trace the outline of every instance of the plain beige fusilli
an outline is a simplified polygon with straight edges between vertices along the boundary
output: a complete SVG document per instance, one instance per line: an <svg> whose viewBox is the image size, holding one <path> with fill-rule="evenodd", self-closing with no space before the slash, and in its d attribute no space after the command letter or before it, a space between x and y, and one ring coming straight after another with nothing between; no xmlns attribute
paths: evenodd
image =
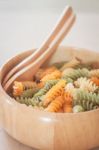
<svg viewBox="0 0 99 150"><path fill-rule="evenodd" d="M84 78L82 77L80 78L78 78L77 81L74 82L74 83L76 86L77 87L83 90L90 91L88 92L93 92L97 90L98 88L99 87L95 85L94 82L92 82L89 78L88 80L85 76Z"/></svg>
<svg viewBox="0 0 99 150"><path fill-rule="evenodd" d="M67 68L72 68L80 64L81 63L80 59L76 58L73 58L72 60L64 64L60 70L62 71Z"/></svg>

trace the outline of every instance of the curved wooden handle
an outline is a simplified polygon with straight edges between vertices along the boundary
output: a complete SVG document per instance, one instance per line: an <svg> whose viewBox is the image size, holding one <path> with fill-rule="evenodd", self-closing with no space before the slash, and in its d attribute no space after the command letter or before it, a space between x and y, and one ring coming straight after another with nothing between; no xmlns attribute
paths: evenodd
<svg viewBox="0 0 99 150"><path fill-rule="evenodd" d="M64 25L67 20L68 22L69 17L72 15L73 11L71 7L70 6L66 6L66 7L63 12L55 26L52 31L49 35L45 40L38 50L30 56L28 57L20 63L17 65L8 73L3 82L3 86L4 86L6 82L10 79L11 76L12 78L12 75L24 68L27 64L28 66L30 62L31 63L37 59L50 45L52 42L56 37L59 32Z"/></svg>
<svg viewBox="0 0 99 150"><path fill-rule="evenodd" d="M18 78L20 78L21 75L25 75L25 76L27 75L27 71L31 69L32 68L33 68L32 71L32 76L33 76L40 66L53 54L58 46L64 38L69 31L73 24L75 20L75 15L72 15L72 16L64 26L62 30L59 34L57 38L47 50L36 60L32 63L30 64L26 67L20 71L18 72L14 75L13 76L5 85L4 88L6 91L8 90L10 86L13 82L15 80ZM31 75L31 72L30 73Z"/></svg>

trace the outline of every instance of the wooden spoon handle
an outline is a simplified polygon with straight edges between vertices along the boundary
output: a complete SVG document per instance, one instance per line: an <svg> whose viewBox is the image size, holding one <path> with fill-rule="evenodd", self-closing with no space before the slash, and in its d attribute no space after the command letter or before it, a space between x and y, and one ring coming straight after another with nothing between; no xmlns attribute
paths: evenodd
<svg viewBox="0 0 99 150"><path fill-rule="evenodd" d="M66 22L63 28L59 34L58 33L57 39L55 39L51 46L39 57L38 58L37 60L33 62L23 69L15 74L11 79L10 77L10 80L5 84L4 89L7 91L12 83L14 83L12 82L18 78L19 80L21 76L22 79L22 75L27 75L27 73L32 67L32 75L34 75L40 66L53 54L58 46L66 35L72 26L75 20L75 15L71 15L73 16L68 20L70 21Z"/></svg>
<svg viewBox="0 0 99 150"><path fill-rule="evenodd" d="M17 65L8 73L3 82L3 87L4 85L7 81L8 81L11 76L20 70L27 65L35 60L36 60L36 58L40 56L50 45L52 42L56 37L59 31L60 31L64 24L69 18L72 14L73 12L72 8L69 6L67 6L64 10L58 21L52 31L43 43L38 50L35 51L32 55L28 57L20 63Z"/></svg>

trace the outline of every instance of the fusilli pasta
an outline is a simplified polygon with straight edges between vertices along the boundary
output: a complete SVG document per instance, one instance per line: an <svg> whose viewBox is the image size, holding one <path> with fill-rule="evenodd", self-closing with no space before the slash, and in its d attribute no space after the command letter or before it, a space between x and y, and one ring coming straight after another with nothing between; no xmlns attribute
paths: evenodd
<svg viewBox="0 0 99 150"><path fill-rule="evenodd" d="M81 105L84 109L85 111L92 110L99 107L99 106L95 104L91 101L87 100L75 100L74 103L76 105Z"/></svg>
<svg viewBox="0 0 99 150"><path fill-rule="evenodd" d="M25 81L21 82L15 81L13 87L13 95L16 96L20 96L23 92L24 90L28 89L37 88L37 86L36 82L30 81Z"/></svg>
<svg viewBox="0 0 99 150"><path fill-rule="evenodd" d="M56 98L56 99L51 102L45 110L45 111L52 112L58 112L62 107L64 103L64 98L61 96L57 97Z"/></svg>
<svg viewBox="0 0 99 150"><path fill-rule="evenodd" d="M48 74L41 79L42 82L46 82L50 80L59 79L61 76L61 72L58 70L56 70L50 74Z"/></svg>
<svg viewBox="0 0 99 150"><path fill-rule="evenodd" d="M21 97L26 98L24 97L29 98L34 97L32 96L40 90L37 88L34 89L28 89L24 91L23 92L21 95Z"/></svg>
<svg viewBox="0 0 99 150"><path fill-rule="evenodd" d="M72 60L64 64L60 70L62 71L66 69L67 68L74 68L74 67L79 65L81 62L81 60L77 58L73 58Z"/></svg>
<svg viewBox="0 0 99 150"><path fill-rule="evenodd" d="M16 101L20 102L22 104L26 104L28 107L30 105L35 106L36 105L35 101L31 98L28 98L24 97L26 98L20 97L16 97Z"/></svg>
<svg viewBox="0 0 99 150"><path fill-rule="evenodd" d="M41 101L42 100L42 96L46 94L58 81L59 80L51 80L47 82L46 83L44 87L44 88L41 89L35 94L33 98L37 101Z"/></svg>
<svg viewBox="0 0 99 150"><path fill-rule="evenodd" d="M83 90L90 91L88 92L93 92L97 90L98 88L99 87L95 85L94 82L89 79L88 80L85 76L84 78L82 77L80 78L78 78L77 81L74 82L74 83L76 86L77 87Z"/></svg>
<svg viewBox="0 0 99 150"><path fill-rule="evenodd" d="M94 93L90 92L90 93L86 91L82 90L78 90L80 89L76 90L75 91L73 94L73 99L77 101L80 101L85 100L91 102L96 105L99 105L99 94Z"/></svg>
<svg viewBox="0 0 99 150"><path fill-rule="evenodd" d="M89 70L85 68L81 69L76 69L68 68L70 69L66 69L63 73L63 74L62 78L65 79L70 78L74 80L75 80L80 77L88 77L89 71Z"/></svg>
<svg viewBox="0 0 99 150"><path fill-rule="evenodd" d="M57 97L63 94L65 85L66 85L66 81L64 80L60 80L59 82L48 91L44 98L43 104L45 105L43 106L46 106L51 102Z"/></svg>
<svg viewBox="0 0 99 150"><path fill-rule="evenodd" d="M69 92L65 92L64 94L64 98L65 102L63 108L64 112L68 112L68 113L72 112L72 103L73 99L70 93Z"/></svg>
<svg viewBox="0 0 99 150"><path fill-rule="evenodd" d="M81 60L80 59L75 57L75 58L68 62L55 63L55 64L49 67L43 67L39 69L33 78L33 81L15 81L12 87L12 92L9 91L9 95L14 98L18 102L22 104L26 104L27 106L31 105L34 109L38 109L50 112L65 113L72 113L70 112L76 113L80 112L87 111L99 108L99 68L96 62L95 63L91 62L86 63Z"/></svg>
<svg viewBox="0 0 99 150"><path fill-rule="evenodd" d="M35 76L36 81L40 81L43 77L55 71L56 70L58 69L54 66L52 66L47 68L42 68L38 70Z"/></svg>

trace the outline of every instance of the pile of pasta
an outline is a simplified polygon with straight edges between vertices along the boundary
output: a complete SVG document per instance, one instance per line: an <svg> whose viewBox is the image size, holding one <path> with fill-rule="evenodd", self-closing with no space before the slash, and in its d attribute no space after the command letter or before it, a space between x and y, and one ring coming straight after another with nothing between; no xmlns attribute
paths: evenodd
<svg viewBox="0 0 99 150"><path fill-rule="evenodd" d="M80 59L76 58L73 58L73 59L67 62L56 63L46 68L43 67L38 70L36 74L33 78L33 81L15 81L12 86L12 95L14 99L18 102L22 104L26 104L27 106L31 105L33 108L49 112L64 113L75 113L87 111L99 108L99 63L95 62L87 63L83 63Z"/></svg>

